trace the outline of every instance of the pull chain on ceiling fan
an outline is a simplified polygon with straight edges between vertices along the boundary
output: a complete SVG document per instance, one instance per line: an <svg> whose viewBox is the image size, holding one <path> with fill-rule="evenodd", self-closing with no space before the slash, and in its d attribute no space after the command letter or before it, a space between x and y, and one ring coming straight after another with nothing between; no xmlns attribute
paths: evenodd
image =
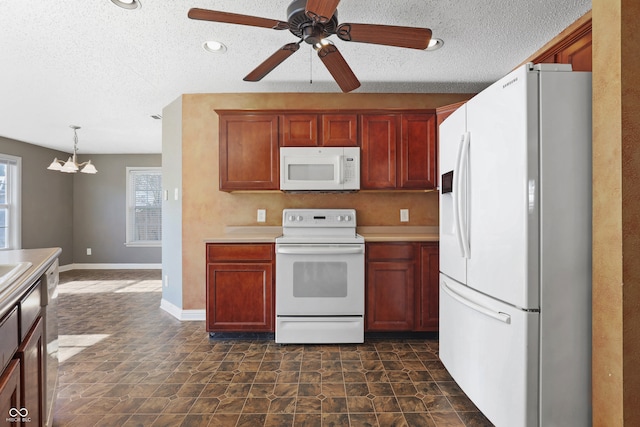
<svg viewBox="0 0 640 427"><path fill-rule="evenodd" d="M319 57L343 92L349 92L360 87L360 83L355 75L338 49L328 38L334 34L343 41L375 44L425 50L428 46L432 32L427 28L351 23L338 24L337 11L339 0L294 0L287 9L287 22L278 20L204 9L194 8L189 10L188 17L193 19L282 30L288 30L301 40L284 45L246 76L243 80L255 82L259 81L298 50L302 42L312 45L317 52Z"/></svg>

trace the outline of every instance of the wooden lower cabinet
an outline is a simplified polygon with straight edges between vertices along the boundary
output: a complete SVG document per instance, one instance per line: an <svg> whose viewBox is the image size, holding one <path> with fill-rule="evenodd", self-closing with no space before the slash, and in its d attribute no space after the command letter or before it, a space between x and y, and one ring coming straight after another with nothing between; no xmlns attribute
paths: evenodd
<svg viewBox="0 0 640 427"><path fill-rule="evenodd" d="M389 243L366 243L366 308L365 312L366 330L371 331L438 331L438 243L398 242Z"/></svg>
<svg viewBox="0 0 640 427"><path fill-rule="evenodd" d="M370 261L367 266L367 279L366 326L369 331L385 331L412 330L414 323L414 261L400 261L390 262Z"/></svg>
<svg viewBox="0 0 640 427"><path fill-rule="evenodd" d="M420 261L420 277L419 286L416 287L416 315L415 330L420 331L438 331L439 325L439 244L435 243L426 243L420 245L419 263Z"/></svg>
<svg viewBox="0 0 640 427"><path fill-rule="evenodd" d="M272 244L208 244L207 248L206 315L207 331L212 332L232 331L243 332L274 332L274 261Z"/></svg>
<svg viewBox="0 0 640 427"><path fill-rule="evenodd" d="M0 426L22 425L12 419L21 417L15 412L22 410L20 399L20 363L19 359L12 359L9 363L4 371L0 375Z"/></svg>
<svg viewBox="0 0 640 427"><path fill-rule="evenodd" d="M21 399L22 407L28 409L28 416L31 421L29 425L38 426L43 426L45 422L44 417L43 399L44 375L44 354L45 346L43 334L43 320L39 316L18 349L17 356L20 360Z"/></svg>

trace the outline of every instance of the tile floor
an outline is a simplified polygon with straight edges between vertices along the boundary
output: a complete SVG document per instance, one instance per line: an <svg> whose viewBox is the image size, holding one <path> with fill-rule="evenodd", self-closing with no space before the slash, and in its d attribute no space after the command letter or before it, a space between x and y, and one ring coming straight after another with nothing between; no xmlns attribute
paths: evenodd
<svg viewBox="0 0 640 427"><path fill-rule="evenodd" d="M438 342L432 339L372 339L360 345L278 345L270 340L210 340L203 321L181 322L159 308L161 296L161 273L157 270L77 270L63 273L59 289L60 349L59 394L55 408L54 426L275 426L492 426L451 378L437 357Z"/></svg>

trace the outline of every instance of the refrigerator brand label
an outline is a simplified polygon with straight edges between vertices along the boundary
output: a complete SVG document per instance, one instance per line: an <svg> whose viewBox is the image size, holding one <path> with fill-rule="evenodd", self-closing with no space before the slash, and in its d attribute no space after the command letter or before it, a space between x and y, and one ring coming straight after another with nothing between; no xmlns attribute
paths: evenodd
<svg viewBox="0 0 640 427"><path fill-rule="evenodd" d="M518 80L518 78L516 77L509 81L504 84L503 85L502 87L503 89L517 82Z"/></svg>

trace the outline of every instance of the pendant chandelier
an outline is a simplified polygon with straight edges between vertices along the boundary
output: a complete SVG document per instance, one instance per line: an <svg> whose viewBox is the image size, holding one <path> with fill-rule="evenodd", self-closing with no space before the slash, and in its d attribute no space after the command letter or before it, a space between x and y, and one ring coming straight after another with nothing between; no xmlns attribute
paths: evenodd
<svg viewBox="0 0 640 427"><path fill-rule="evenodd" d="M75 173L79 171L83 173L92 174L96 174L97 170L90 160L86 162L80 163L77 162L77 145L78 141L77 130L81 128L78 126L73 125L69 126L74 130L74 141L73 156L68 158L66 162L54 158L53 162L49 165L47 169L68 173Z"/></svg>

